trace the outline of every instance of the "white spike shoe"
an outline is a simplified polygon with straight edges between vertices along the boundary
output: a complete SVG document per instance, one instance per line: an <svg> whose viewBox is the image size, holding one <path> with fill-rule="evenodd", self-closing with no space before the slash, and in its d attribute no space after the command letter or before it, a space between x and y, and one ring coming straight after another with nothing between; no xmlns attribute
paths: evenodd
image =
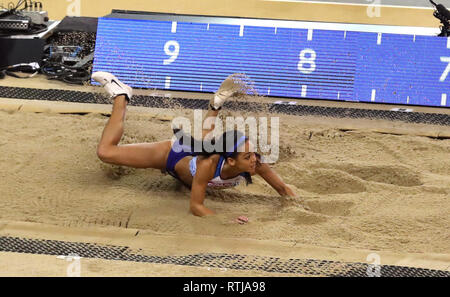
<svg viewBox="0 0 450 297"><path fill-rule="evenodd" d="M230 78L226 78L228 79L224 80L219 88L215 93L213 98L211 98L210 103L210 105L211 109L216 110L220 110L225 101L236 94L238 92L237 91L231 88L231 89L226 86Z"/></svg>
<svg viewBox="0 0 450 297"><path fill-rule="evenodd" d="M120 95L125 95L128 102L131 100L132 94L132 88L118 80L113 74L106 72L96 72L92 74L92 79L93 79L101 84L110 96L112 99Z"/></svg>

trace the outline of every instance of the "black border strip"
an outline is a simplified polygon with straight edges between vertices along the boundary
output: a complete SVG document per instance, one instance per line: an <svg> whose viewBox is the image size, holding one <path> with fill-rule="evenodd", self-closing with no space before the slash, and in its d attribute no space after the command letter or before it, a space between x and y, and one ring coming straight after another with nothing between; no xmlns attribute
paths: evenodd
<svg viewBox="0 0 450 297"><path fill-rule="evenodd" d="M364 277L368 277L368 270L374 271L371 265L363 263L353 263L334 261L307 259L283 259L275 257L245 255L218 253L204 253L179 256L156 256L134 253L130 248L125 246L103 245L91 243L72 242L52 240L32 239L4 236L0 236L0 251L22 253L48 255L78 256L85 258L97 258L101 259L164 264L170 264L188 266L221 268L243 270L252 270L270 272L317 276ZM449 271L388 265L380 265L380 276L385 277L450 277Z"/></svg>
<svg viewBox="0 0 450 297"><path fill-rule="evenodd" d="M245 102L226 102L224 107L233 110L258 111L267 111L271 113L277 113L302 116L318 116L338 118L354 118L381 119L393 121L401 121L409 123L418 123L447 126L450 126L450 115L446 114L415 112L402 112L394 111L350 108L298 105ZM104 97L100 94L96 93L64 90L6 87L0 86L0 97L9 98L72 102L87 103L105 103L98 99ZM134 96L130 105L158 108L172 108L177 107L193 109L207 109L208 105L208 100L201 99L169 98L154 96Z"/></svg>

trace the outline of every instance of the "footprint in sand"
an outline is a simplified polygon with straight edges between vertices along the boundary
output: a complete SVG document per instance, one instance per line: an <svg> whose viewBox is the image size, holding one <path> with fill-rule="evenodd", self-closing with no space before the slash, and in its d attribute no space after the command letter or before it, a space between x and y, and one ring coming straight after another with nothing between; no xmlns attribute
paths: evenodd
<svg viewBox="0 0 450 297"><path fill-rule="evenodd" d="M350 215L350 208L356 203L349 201L324 200L311 200L307 202L307 205L312 212L321 214L329 216L346 216Z"/></svg>
<svg viewBox="0 0 450 297"><path fill-rule="evenodd" d="M404 166L379 165L369 166L361 166L350 164L346 164L344 165L338 166L339 169L351 175L356 176L364 180L369 181L408 187L418 186L424 184L421 180L419 175L410 169Z"/></svg>
<svg viewBox="0 0 450 297"><path fill-rule="evenodd" d="M133 168L122 166L100 163L101 170L102 170L109 179L116 180L120 179L123 176L128 175L134 172L136 170Z"/></svg>
<svg viewBox="0 0 450 297"><path fill-rule="evenodd" d="M328 221L328 220L327 216L309 211L292 207L288 207L283 209L283 218L287 218L293 221L294 224L299 225L311 225L321 223Z"/></svg>
<svg viewBox="0 0 450 297"><path fill-rule="evenodd" d="M323 194L333 194L356 193L364 192L366 189L364 181L340 170L321 168L303 171L297 171L291 176L296 178L289 181L298 188L312 193Z"/></svg>
<svg viewBox="0 0 450 297"><path fill-rule="evenodd" d="M258 221L262 222L285 221L289 221L297 225L311 225L326 222L328 219L326 215L315 213L312 211L306 210L301 207L293 206L289 206L287 207L282 207L279 211L267 213L261 216Z"/></svg>

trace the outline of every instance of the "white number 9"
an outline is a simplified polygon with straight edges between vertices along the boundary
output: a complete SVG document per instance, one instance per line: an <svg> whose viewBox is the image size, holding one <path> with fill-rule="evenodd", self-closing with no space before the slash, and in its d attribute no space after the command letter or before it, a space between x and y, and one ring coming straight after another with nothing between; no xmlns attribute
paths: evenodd
<svg viewBox="0 0 450 297"><path fill-rule="evenodd" d="M315 71L316 67L315 58L316 60L316 52L312 49L305 49L300 52L300 59L298 63L298 69L301 73L308 74L309 74ZM303 66L306 64L310 65L306 68ZM308 59L306 56L308 53L310 56Z"/></svg>
<svg viewBox="0 0 450 297"><path fill-rule="evenodd" d="M163 63L164 65L168 65L175 61L179 55L180 47L177 41L172 40L167 42L166 42L164 46L164 53L170 57L168 59L164 59Z"/></svg>

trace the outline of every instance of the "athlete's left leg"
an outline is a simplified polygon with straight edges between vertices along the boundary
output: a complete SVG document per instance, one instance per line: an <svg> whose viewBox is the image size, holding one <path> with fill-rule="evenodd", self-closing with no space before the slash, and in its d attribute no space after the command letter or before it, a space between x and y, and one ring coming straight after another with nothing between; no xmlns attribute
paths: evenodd
<svg viewBox="0 0 450 297"><path fill-rule="evenodd" d="M97 155L103 162L120 165L138 168L152 168L164 170L166 166L167 157L171 147L171 140L152 143L143 143L119 145L119 143L124 131L124 123L127 105L132 96L132 89L118 80L115 76L109 73L101 72L97 72L92 75L93 79L101 83L108 93L114 98L111 116L104 129L101 139L97 148Z"/></svg>
<svg viewBox="0 0 450 297"><path fill-rule="evenodd" d="M119 145L119 143L124 131L124 122L127 102L124 95L120 95L114 99L113 110L110 118L103 131L102 136L97 149L97 155L103 162L108 163L127 166L137 168L146 168L165 169L168 153L171 148L171 140L161 142L130 144Z"/></svg>

